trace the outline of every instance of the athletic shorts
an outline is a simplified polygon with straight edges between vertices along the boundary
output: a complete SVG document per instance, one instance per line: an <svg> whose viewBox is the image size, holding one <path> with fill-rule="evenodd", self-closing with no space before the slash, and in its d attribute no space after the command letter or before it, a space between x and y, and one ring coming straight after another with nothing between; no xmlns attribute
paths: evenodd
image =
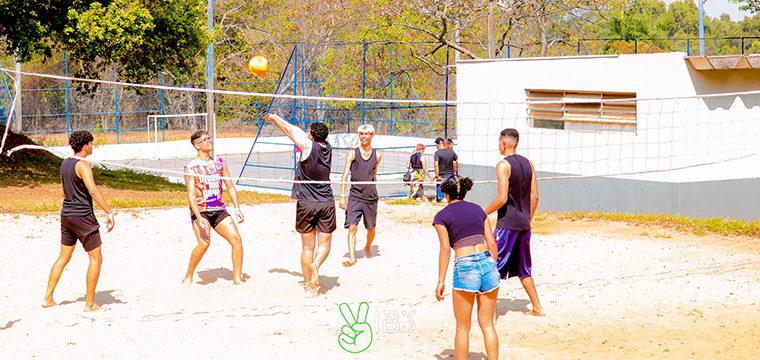
<svg viewBox="0 0 760 360"><path fill-rule="evenodd" d="M530 242L531 230L511 230L496 228L494 232L494 237L496 241L498 251L497 260L497 266L501 279L507 279L515 276L523 278L527 277L531 277L532 265L530 247Z"/></svg>
<svg viewBox="0 0 760 360"><path fill-rule="evenodd" d="M353 200L348 200L346 208L346 218L344 227L347 228L352 225L357 225L363 216L365 229L369 230L374 229L376 225L378 202L370 203L366 203Z"/></svg>
<svg viewBox="0 0 760 360"><path fill-rule="evenodd" d="M489 250L482 252L459 257L455 259L453 271L453 282L452 286L454 290L473 292L480 294L488 293L498 288L500 280L496 265Z"/></svg>
<svg viewBox="0 0 760 360"><path fill-rule="evenodd" d="M336 223L335 206L335 202L313 202L298 200L296 208L296 231L299 233L309 233L315 230L322 233L332 233L337 227Z"/></svg>
<svg viewBox="0 0 760 360"><path fill-rule="evenodd" d="M67 246L75 246L78 239L82 244L86 252L89 252L102 245L99 229L99 224L94 214L94 213L83 217L73 216L61 216L61 244Z"/></svg>
<svg viewBox="0 0 760 360"><path fill-rule="evenodd" d="M200 216L208 221L212 228L214 228L230 215L226 210L220 210L216 211L200 211ZM194 213L191 211L191 222L193 222L197 219Z"/></svg>

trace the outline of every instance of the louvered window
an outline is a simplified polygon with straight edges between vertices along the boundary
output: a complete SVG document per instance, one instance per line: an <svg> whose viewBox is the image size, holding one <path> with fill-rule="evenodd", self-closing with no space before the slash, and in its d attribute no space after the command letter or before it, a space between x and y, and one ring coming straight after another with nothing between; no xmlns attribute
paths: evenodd
<svg viewBox="0 0 760 360"><path fill-rule="evenodd" d="M636 132L637 119L635 93L552 90L526 90L528 97L528 119L530 127L576 131Z"/></svg>

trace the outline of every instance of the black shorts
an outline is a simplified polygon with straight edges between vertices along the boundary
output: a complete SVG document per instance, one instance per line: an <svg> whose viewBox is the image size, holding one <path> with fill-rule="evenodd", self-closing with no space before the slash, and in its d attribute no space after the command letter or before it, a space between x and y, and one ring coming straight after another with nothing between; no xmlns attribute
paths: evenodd
<svg viewBox="0 0 760 360"><path fill-rule="evenodd" d="M352 225L358 225L361 218L363 217L365 229L369 230L374 229L376 225L378 202L368 203L361 202L349 199L346 208L346 218L344 227L347 228Z"/></svg>
<svg viewBox="0 0 760 360"><path fill-rule="evenodd" d="M220 210L216 211L200 211L200 215L209 222L212 228L214 228L230 215L226 210ZM191 223L197 219L194 213L191 211Z"/></svg>
<svg viewBox="0 0 760 360"><path fill-rule="evenodd" d="M315 230L322 233L331 233L336 229L335 202L311 202L298 200L296 210L296 231L299 233L309 233Z"/></svg>
<svg viewBox="0 0 760 360"><path fill-rule="evenodd" d="M61 216L61 244L67 246L75 246L78 239L83 245L85 251L89 252L102 245L99 229L99 224L94 214L94 213L83 217L73 216Z"/></svg>

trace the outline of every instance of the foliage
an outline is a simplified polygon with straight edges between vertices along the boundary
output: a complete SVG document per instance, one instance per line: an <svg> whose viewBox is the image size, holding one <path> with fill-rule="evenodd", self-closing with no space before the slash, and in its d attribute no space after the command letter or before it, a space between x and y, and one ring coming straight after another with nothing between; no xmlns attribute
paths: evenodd
<svg viewBox="0 0 760 360"><path fill-rule="evenodd" d="M79 77L96 78L115 63L123 81L141 83L149 82L162 70L176 77L190 76L198 67L197 56L204 53L209 40L203 28L205 21L205 3L201 0L124 0L102 1L82 0L26 1L0 0L0 37L6 52L16 54L21 62L29 62L39 56L44 60L52 56L54 48L59 47L68 52L76 65L75 75ZM98 87L89 83L82 83L83 88Z"/></svg>

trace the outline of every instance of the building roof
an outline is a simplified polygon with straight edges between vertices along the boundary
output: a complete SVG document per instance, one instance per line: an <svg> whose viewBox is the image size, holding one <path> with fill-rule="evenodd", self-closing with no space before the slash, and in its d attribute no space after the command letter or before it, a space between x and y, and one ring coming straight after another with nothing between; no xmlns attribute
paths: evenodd
<svg viewBox="0 0 760 360"><path fill-rule="evenodd" d="M760 69L760 54L746 56L742 55L707 56L686 56L685 60L691 64L694 69L699 71L706 70L725 70Z"/></svg>

